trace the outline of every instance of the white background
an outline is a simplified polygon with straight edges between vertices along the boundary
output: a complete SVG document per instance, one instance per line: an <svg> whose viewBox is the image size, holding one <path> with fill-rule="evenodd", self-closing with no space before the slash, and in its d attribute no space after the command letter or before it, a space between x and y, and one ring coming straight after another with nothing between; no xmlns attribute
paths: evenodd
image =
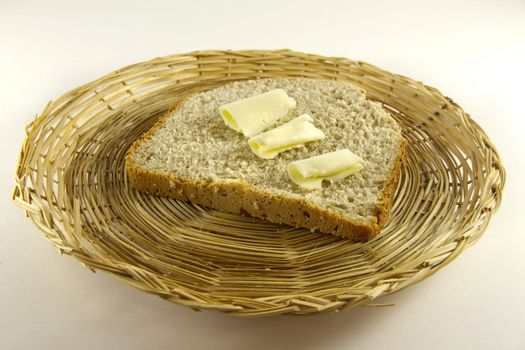
<svg viewBox="0 0 525 350"><path fill-rule="evenodd" d="M164 348L205 349L525 349L525 187L523 102L525 98L525 1L336 1L196 1L32 1L0 0L0 349L160 349ZM10 201L15 167L25 125L41 111L47 101L119 67L162 55L210 49L283 48L363 60L434 86L458 102L484 128L501 153L508 175L503 204L481 240L434 276L399 293L381 298L378 302L395 303L396 307L351 309L342 313L302 317L289 316L257 319L238 319L214 312L197 313L136 290L103 273L92 274L72 258L58 255L56 250Z"/></svg>

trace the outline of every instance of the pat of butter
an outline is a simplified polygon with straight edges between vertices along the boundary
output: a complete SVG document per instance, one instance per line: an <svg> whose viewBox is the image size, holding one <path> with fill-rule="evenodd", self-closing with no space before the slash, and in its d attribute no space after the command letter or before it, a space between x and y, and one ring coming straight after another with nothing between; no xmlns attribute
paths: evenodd
<svg viewBox="0 0 525 350"><path fill-rule="evenodd" d="M281 126L258 135L250 138L248 142L253 152L262 159L270 159L275 157L281 152L294 148L299 147L305 143L320 140L325 138L325 134L311 123L313 120L307 113L302 115Z"/></svg>
<svg viewBox="0 0 525 350"><path fill-rule="evenodd" d="M296 106L296 101L287 95L285 91L281 89L275 89L262 94L243 99L229 103L220 107L219 111L227 126L239 132L248 137L256 135L263 131L272 125L279 119L287 115L288 111Z"/></svg>
<svg viewBox="0 0 525 350"><path fill-rule="evenodd" d="M302 187L308 189L318 189L322 188L322 181L326 179L334 181L340 180L363 169L363 160L348 149L343 149L337 151L328 153L297 161L290 163L287 168L289 177L293 182Z"/></svg>

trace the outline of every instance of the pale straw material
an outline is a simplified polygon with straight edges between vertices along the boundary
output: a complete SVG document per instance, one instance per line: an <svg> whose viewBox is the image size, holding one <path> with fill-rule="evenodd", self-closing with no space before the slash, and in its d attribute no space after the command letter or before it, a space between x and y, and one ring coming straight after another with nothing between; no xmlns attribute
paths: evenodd
<svg viewBox="0 0 525 350"><path fill-rule="evenodd" d="M458 105L435 89L408 78L390 73L364 62L280 50L276 51L203 51L158 58L121 69L67 93L52 103L28 126L17 169L14 200L61 253L72 255L92 270L105 271L134 286L170 301L198 309L214 309L240 316L287 314L309 314L370 304L378 296L400 290L430 276L479 239L500 203L505 173L496 149L483 131ZM124 168L124 156L131 143L154 123L159 116L183 97L230 81L269 77L302 77L348 81L365 89L369 98L383 103L402 127L404 135L409 142L390 222L378 237L367 243L354 243L327 235L267 223L259 220L222 213L169 199L152 197L130 189Z"/></svg>

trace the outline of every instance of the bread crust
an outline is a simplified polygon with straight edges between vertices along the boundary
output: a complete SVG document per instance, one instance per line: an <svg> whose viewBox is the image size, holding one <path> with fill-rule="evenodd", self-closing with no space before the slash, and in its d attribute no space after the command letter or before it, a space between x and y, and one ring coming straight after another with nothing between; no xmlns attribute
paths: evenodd
<svg viewBox="0 0 525 350"><path fill-rule="evenodd" d="M315 230L361 242L365 242L376 236L384 226L388 220L404 157L406 140L402 139L398 151L397 158L387 180L381 197L376 208L376 215L372 223L365 223L352 220L336 212L319 207L305 200L281 196L258 188L242 180L208 183L201 180L187 180L181 179L172 174L162 173L141 168L134 163L133 156L143 143L151 139L158 129L162 127L170 117L184 101L180 101L175 107L160 117L154 126L147 131L132 144L126 155L125 164L131 187L146 193L190 202L221 211L237 214L248 214L274 223Z"/></svg>

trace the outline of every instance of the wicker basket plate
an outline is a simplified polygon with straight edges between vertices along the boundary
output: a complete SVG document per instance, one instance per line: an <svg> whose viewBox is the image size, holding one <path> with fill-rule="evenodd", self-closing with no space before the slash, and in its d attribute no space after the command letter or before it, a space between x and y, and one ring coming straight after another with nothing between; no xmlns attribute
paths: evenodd
<svg viewBox="0 0 525 350"><path fill-rule="evenodd" d="M435 89L405 77L393 74L363 62L280 50L276 51L204 51L158 58L121 69L67 93L51 104L27 127L16 175L15 201L60 252L74 256L90 269L106 271L136 287L171 301L198 309L215 309L235 315L309 314L367 304L380 295L394 292L425 279L452 260L467 247L477 241L500 203L505 174L496 150L484 132L458 105ZM383 104L401 125L409 144L390 222L378 237L367 243L353 243L330 236L268 223L251 218L226 214L169 199L152 197L129 188L124 168L124 156L131 143L154 123L160 114L188 94L208 89L230 81L268 77L302 77L348 81L366 89L369 98Z"/></svg>

